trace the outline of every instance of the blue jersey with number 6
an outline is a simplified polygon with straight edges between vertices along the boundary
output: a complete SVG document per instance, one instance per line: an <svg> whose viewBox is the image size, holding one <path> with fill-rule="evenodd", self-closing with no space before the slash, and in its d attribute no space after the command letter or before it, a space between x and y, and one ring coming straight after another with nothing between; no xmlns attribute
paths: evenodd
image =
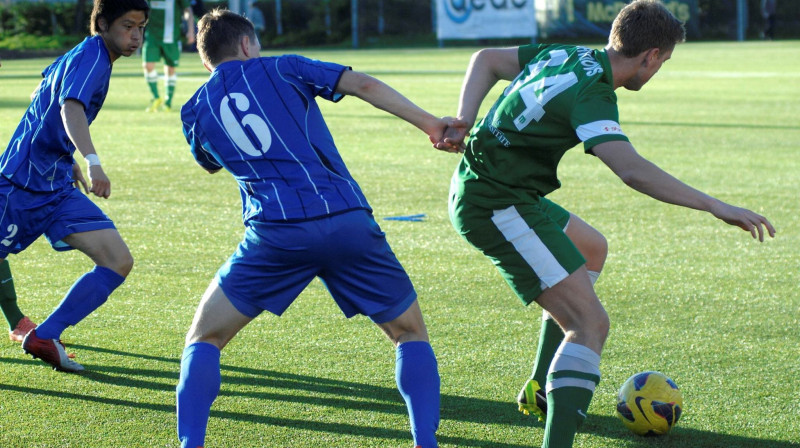
<svg viewBox="0 0 800 448"><path fill-rule="evenodd" d="M316 96L335 102L341 99L343 95L334 93L339 80L348 67L294 55L225 62L216 67L209 79L181 109L184 133L196 160L203 167L210 170L224 168L231 172L239 184L243 203L243 221L303 221L357 209L371 210L361 190L345 166L316 102Z"/></svg>

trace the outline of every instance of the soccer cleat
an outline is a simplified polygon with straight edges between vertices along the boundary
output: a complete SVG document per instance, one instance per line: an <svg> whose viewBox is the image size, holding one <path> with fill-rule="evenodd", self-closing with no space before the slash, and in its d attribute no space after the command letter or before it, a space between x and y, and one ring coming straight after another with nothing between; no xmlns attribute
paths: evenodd
<svg viewBox="0 0 800 448"><path fill-rule="evenodd" d="M36 334L35 328L27 334L22 343L22 347L24 352L31 355L34 359L39 358L51 365L56 370L70 372L80 372L84 370L83 366L76 362L72 361L67 353L63 344L60 340L39 338Z"/></svg>
<svg viewBox="0 0 800 448"><path fill-rule="evenodd" d="M17 342L21 343L28 332L36 328L37 324L33 322L25 315L17 324L14 329L9 331L9 337L11 341Z"/></svg>
<svg viewBox="0 0 800 448"><path fill-rule="evenodd" d="M517 399L519 410L526 415L535 414L540 421L545 421L547 414L547 400L546 395L543 389L541 389L537 381L530 378L518 395Z"/></svg>
<svg viewBox="0 0 800 448"><path fill-rule="evenodd" d="M155 98L151 100L150 105L144 110L147 112L156 112L160 110L164 102L165 101L161 98Z"/></svg>

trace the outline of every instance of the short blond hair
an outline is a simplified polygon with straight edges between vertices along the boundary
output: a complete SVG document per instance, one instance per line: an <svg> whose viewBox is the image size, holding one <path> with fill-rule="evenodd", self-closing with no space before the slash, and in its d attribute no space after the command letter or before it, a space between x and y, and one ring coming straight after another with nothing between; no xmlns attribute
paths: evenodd
<svg viewBox="0 0 800 448"><path fill-rule="evenodd" d="M676 18L659 0L635 0L623 8L614 20L609 38L609 46L616 51L629 58L634 57L652 48L657 48L663 51L674 49L675 45L685 41L685 29L683 23Z"/></svg>

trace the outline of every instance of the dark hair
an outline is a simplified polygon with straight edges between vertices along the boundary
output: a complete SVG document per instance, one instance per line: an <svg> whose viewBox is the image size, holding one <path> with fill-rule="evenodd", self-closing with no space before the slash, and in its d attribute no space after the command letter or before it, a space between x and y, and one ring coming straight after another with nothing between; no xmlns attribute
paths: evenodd
<svg viewBox="0 0 800 448"><path fill-rule="evenodd" d="M238 46L243 36L247 36L251 39L256 39L256 33L253 25L247 18L225 9L216 8L202 17L198 23L197 44L198 51L203 61L208 64L214 66L227 57L232 57L238 55Z"/></svg>
<svg viewBox="0 0 800 448"><path fill-rule="evenodd" d="M109 28L115 20L132 10L143 11L148 19L150 8L146 0L94 0L93 8L90 21L90 30L92 35L97 34L101 31L106 31L100 29L98 22L100 18L104 18Z"/></svg>
<svg viewBox="0 0 800 448"><path fill-rule="evenodd" d="M659 0L636 0L623 8L614 20L609 38L610 47L624 56L629 58L634 57L652 48L657 48L661 50L673 50L675 45L685 40L685 27Z"/></svg>

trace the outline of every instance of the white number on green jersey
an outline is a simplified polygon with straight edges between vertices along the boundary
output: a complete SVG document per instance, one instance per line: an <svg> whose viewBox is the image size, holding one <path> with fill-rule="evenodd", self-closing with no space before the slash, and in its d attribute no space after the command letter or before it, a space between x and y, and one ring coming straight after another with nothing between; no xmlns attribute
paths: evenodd
<svg viewBox="0 0 800 448"><path fill-rule="evenodd" d="M549 52L550 58L529 65L530 72L526 77L519 76L504 92L505 96L517 92L527 108L513 120L517 129L521 130L534 121L539 121L545 115L544 106L553 98L578 82L577 76L572 72L551 76L547 76L532 82L541 72L546 67L556 67L562 65L569 56L565 50L554 50Z"/></svg>

